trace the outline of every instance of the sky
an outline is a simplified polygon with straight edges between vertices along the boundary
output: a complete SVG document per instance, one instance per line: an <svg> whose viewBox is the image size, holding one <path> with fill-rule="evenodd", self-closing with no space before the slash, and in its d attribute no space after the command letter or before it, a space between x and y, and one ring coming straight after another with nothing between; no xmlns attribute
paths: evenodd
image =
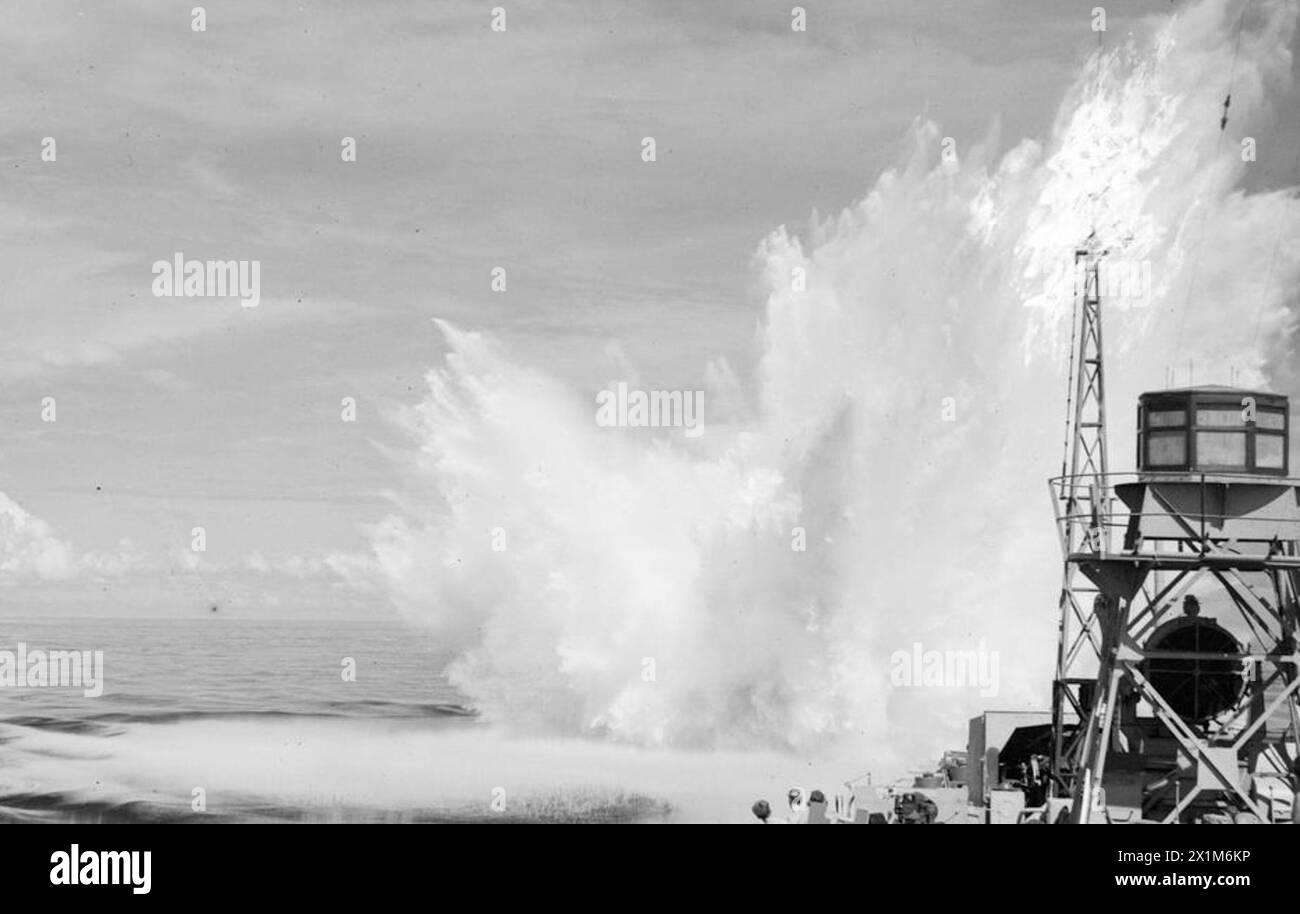
<svg viewBox="0 0 1300 914"><path fill-rule="evenodd" d="M1096 46L1089 1L806 2L807 32L790 30L790 4L769 2L506 3L506 31L491 30L491 3L208 3L205 31L192 30L191 2L7 3L0 45L0 541L0 614L188 615L221 609L257 617L365 617L392 612L383 589L367 579L368 527L382 520L403 491L402 459L415 446L394 417L419 402L448 347L433 320L490 332L517 360L565 386L582 402L621 370L648 385L687 390L702 384L709 360L725 358L743 380L754 372L753 341L764 310L754 253L777 225L801 233L815 213L833 213L861 198L898 154L918 116L935 122L963 148L993 134L998 149L1046 132L1080 64ZM151 266L182 251L189 258L261 262L261 302L252 309L231 298L155 298ZM1295 158L1272 153L1247 178L1251 190L1296 184ZM1167 3L1108 3L1108 40ZM1300 127L1289 121L1260 130L1262 148L1300 148ZM343 137L356 138L356 162L341 159ZM1300 100L1289 87L1275 104L1294 112ZM656 162L640 158L645 136L656 138ZM506 269L507 290L492 291L493 268ZM344 397L356 398L356 421L341 419ZM56 160L42 161L44 138L55 138ZM193 550L194 527L203 527L206 550Z"/></svg>

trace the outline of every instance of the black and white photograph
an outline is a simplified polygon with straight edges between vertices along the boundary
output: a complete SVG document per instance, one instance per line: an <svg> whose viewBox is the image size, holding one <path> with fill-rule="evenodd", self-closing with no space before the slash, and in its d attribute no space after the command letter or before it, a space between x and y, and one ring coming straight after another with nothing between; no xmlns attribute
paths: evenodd
<svg viewBox="0 0 1300 914"><path fill-rule="evenodd" d="M489 0L5 1L0 23L0 822L7 842L50 841L23 881L145 896L166 878L161 853L216 830L220 843L294 844L377 825L374 841L457 841L435 825L849 825L1300 824L1300 339L1300 3L1295 0ZM1241 832L1110 832L1092 884L1224 889L1285 876L1247 867ZM932 834L917 846L946 857L1020 840L1004 830ZM869 831L839 845L883 850L899 839Z"/></svg>

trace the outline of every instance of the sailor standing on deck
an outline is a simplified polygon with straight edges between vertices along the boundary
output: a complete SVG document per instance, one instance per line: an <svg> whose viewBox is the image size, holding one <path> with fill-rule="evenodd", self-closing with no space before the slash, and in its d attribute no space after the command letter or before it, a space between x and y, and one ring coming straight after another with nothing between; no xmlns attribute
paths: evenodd
<svg viewBox="0 0 1300 914"><path fill-rule="evenodd" d="M762 824L807 824L809 815L809 807L802 790L798 788L790 788L787 798L790 811L790 815L788 819L772 816L770 805L764 800L757 800L750 809Z"/></svg>
<svg viewBox="0 0 1300 914"><path fill-rule="evenodd" d="M760 799L753 804L752 811L759 820L761 824L787 824L785 820L778 817L772 817L770 806L766 800Z"/></svg>
<svg viewBox="0 0 1300 914"><path fill-rule="evenodd" d="M809 811L802 789L797 787L789 789L788 796L788 801L790 809L790 815L788 820L789 824L807 824Z"/></svg>

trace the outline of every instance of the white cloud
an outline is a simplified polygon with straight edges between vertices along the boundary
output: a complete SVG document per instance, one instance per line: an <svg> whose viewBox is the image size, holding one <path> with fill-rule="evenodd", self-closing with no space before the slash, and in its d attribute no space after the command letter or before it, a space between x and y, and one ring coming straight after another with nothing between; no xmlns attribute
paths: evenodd
<svg viewBox="0 0 1300 914"><path fill-rule="evenodd" d="M206 560L200 552L181 547L174 547L169 554L170 563L173 570L179 570L187 572L212 572L218 570L218 566Z"/></svg>
<svg viewBox="0 0 1300 914"><path fill-rule="evenodd" d="M0 492L0 569L7 579L35 578L43 580L63 580L75 575L77 563L70 545L57 537L49 524L31 515L6 495Z"/></svg>
<svg viewBox="0 0 1300 914"><path fill-rule="evenodd" d="M358 590L375 590L379 565L370 555L335 551L322 555L308 555L292 554L271 560L256 551L248 555L243 563L246 568L261 574L278 574L301 580L324 577L333 577L338 579L336 583Z"/></svg>
<svg viewBox="0 0 1300 914"><path fill-rule="evenodd" d="M50 524L28 512L4 493L0 492L0 573L4 574L0 582L10 584L28 580L53 581L71 579L83 574L99 577L121 575L140 564L145 556L136 552L129 539L120 541L116 550L102 553L78 553L68 541L61 538Z"/></svg>
<svg viewBox="0 0 1300 914"><path fill-rule="evenodd" d="M116 550L102 553L84 553L80 559L80 567L98 577L117 577L145 566L147 558L145 553L137 551L129 538L123 538L118 542Z"/></svg>

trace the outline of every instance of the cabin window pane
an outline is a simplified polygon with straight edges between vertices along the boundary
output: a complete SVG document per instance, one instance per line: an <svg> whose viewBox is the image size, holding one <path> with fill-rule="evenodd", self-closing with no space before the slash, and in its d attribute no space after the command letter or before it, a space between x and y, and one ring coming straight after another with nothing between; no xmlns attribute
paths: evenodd
<svg viewBox="0 0 1300 914"><path fill-rule="evenodd" d="M1197 410L1197 426L1202 427L1245 427L1245 421L1243 410L1235 408L1203 408Z"/></svg>
<svg viewBox="0 0 1300 914"><path fill-rule="evenodd" d="M1284 469L1285 439L1282 435L1256 434L1256 466L1265 469Z"/></svg>
<svg viewBox="0 0 1300 914"><path fill-rule="evenodd" d="M1184 432L1157 432L1149 435L1147 444L1148 448L1147 461L1148 466L1182 466L1187 463L1186 436Z"/></svg>
<svg viewBox="0 0 1300 914"><path fill-rule="evenodd" d="M1198 432L1197 437L1197 466L1205 467L1246 468L1246 436L1244 432Z"/></svg>
<svg viewBox="0 0 1300 914"><path fill-rule="evenodd" d="M1186 426L1186 410L1179 409L1171 410L1149 411L1147 415L1148 428L1156 428Z"/></svg>
<svg viewBox="0 0 1300 914"><path fill-rule="evenodd" d="M1257 411L1256 418L1257 427L1263 429L1284 430L1285 426L1286 414L1280 411L1268 410Z"/></svg>

